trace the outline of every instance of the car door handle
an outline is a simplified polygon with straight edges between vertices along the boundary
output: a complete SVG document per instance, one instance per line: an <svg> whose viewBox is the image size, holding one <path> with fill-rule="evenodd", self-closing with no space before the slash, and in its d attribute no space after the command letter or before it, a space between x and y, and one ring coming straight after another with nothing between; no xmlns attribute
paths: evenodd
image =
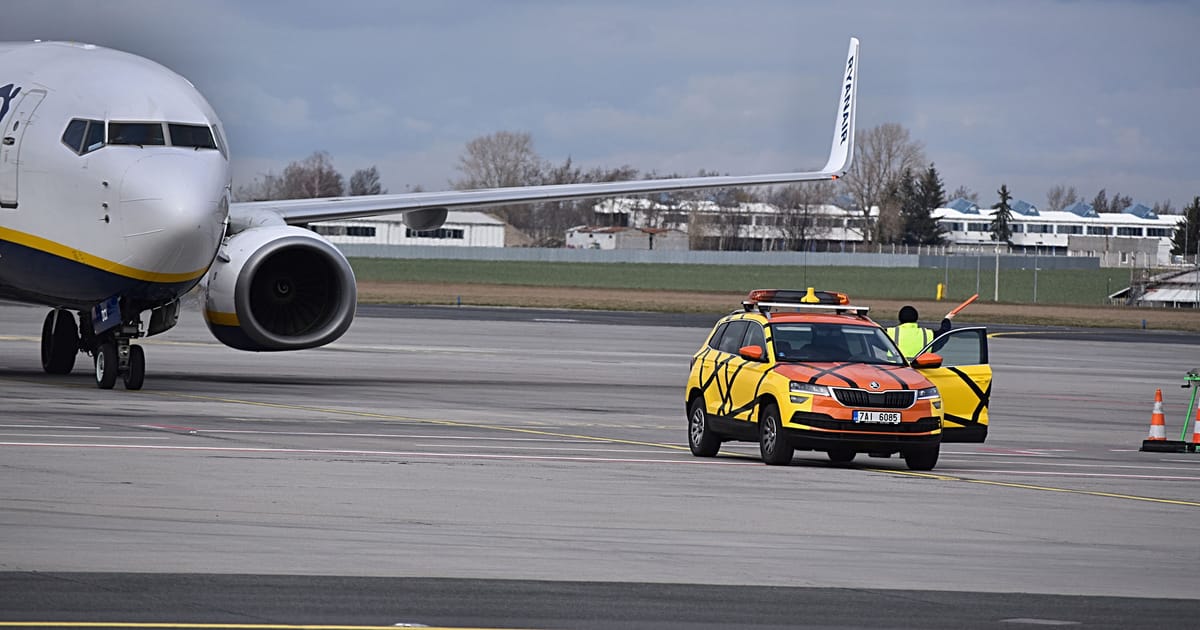
<svg viewBox="0 0 1200 630"><path fill-rule="evenodd" d="M15 143L15 138L12 136L7 136L3 138L3 144L6 145L14 145Z"/></svg>

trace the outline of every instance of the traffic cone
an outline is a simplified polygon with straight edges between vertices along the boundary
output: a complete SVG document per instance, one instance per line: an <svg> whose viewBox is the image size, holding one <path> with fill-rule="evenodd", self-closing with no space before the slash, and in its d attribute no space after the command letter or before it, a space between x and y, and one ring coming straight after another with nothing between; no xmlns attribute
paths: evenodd
<svg viewBox="0 0 1200 630"><path fill-rule="evenodd" d="M1195 420L1193 422L1193 431L1191 444L1192 452L1200 452L1200 404L1197 407Z"/></svg>
<svg viewBox="0 0 1200 630"><path fill-rule="evenodd" d="M1146 441L1166 441L1165 430L1165 420L1162 408L1162 398L1161 389L1156 389L1154 405L1151 420L1149 436Z"/></svg>

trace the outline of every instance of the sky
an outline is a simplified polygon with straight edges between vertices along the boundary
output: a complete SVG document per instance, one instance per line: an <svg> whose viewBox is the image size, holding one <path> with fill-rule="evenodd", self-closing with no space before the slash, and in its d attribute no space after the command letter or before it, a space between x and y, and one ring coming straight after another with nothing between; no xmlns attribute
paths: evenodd
<svg viewBox="0 0 1200 630"><path fill-rule="evenodd" d="M530 132L539 155L555 164L569 158L583 167L628 165L645 172L693 174L701 169L739 175L821 167L828 152L849 37L861 38L858 129L891 122L905 126L943 177L947 192L965 185L991 206L1002 183L1018 198L1041 206L1054 185L1074 186L1087 202L1102 188L1149 205L1169 199L1178 210L1200 191L1200 2L1014 0L1005 2L722 0L564 0L316 1L216 0L6 0L0 7L0 40L65 39L116 48L153 59L193 81L222 118L233 154L235 187L321 149L344 175L374 165L390 192L449 189L468 141L499 131Z"/></svg>

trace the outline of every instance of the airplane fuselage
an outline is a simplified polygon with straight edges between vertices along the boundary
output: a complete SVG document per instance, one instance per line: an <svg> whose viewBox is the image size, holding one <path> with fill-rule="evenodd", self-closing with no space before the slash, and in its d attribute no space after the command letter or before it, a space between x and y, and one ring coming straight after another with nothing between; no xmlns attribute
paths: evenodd
<svg viewBox="0 0 1200 630"><path fill-rule="evenodd" d="M82 311L116 297L131 309L144 310L172 302L196 285L208 270L220 244L228 212L230 176L228 153L218 117L188 80L145 58L94 46L57 42L0 44L0 218L0 297Z"/></svg>

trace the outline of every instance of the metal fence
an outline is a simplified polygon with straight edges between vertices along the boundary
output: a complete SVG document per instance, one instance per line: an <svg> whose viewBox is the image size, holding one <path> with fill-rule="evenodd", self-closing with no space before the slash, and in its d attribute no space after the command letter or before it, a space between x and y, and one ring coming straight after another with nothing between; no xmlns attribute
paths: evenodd
<svg viewBox="0 0 1200 630"><path fill-rule="evenodd" d="M994 269L998 261L1001 270L1037 269L1099 269L1099 258L1089 257L1002 255L971 253L936 255L908 253L774 252L754 252L580 249L426 246L370 244L337 244L338 248L348 257L378 258L556 262L569 263L636 263L726 265L873 267L906 268Z"/></svg>

